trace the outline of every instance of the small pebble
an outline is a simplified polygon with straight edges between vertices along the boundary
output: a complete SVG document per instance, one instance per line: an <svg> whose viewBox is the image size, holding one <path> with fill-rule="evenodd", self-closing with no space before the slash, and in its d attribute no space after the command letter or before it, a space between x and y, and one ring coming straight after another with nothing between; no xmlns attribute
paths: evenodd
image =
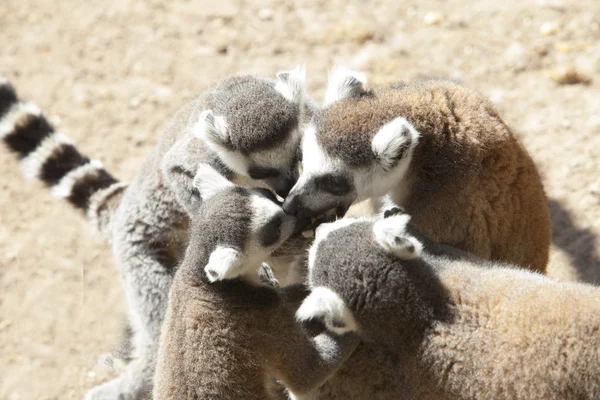
<svg viewBox="0 0 600 400"><path fill-rule="evenodd" d="M545 22L541 25L540 29L540 33L547 36L557 33L558 29L558 27L556 23L552 22Z"/></svg>
<svg viewBox="0 0 600 400"><path fill-rule="evenodd" d="M141 103L141 99L139 97L135 97L131 99L130 98L129 106L133 108L137 108Z"/></svg>
<svg viewBox="0 0 600 400"><path fill-rule="evenodd" d="M560 42L555 44L555 48L560 52L564 53L568 53L571 49L569 45L568 44L563 42Z"/></svg>
<svg viewBox="0 0 600 400"><path fill-rule="evenodd" d="M429 12L425 15L424 19L424 23L427 25L436 25L440 23L442 19L442 18L441 14L437 12Z"/></svg>
<svg viewBox="0 0 600 400"><path fill-rule="evenodd" d="M265 21L274 19L273 18L273 10L269 8L264 8L260 10L259 9L258 16L259 19Z"/></svg>
<svg viewBox="0 0 600 400"><path fill-rule="evenodd" d="M589 76L573 67L564 67L560 68L553 69L549 74L550 78L557 83L562 85L579 84L589 84L593 80Z"/></svg>
<svg viewBox="0 0 600 400"><path fill-rule="evenodd" d="M60 126L60 125L62 121L60 117L61 116L55 115L51 115L49 118L50 122L56 127Z"/></svg>

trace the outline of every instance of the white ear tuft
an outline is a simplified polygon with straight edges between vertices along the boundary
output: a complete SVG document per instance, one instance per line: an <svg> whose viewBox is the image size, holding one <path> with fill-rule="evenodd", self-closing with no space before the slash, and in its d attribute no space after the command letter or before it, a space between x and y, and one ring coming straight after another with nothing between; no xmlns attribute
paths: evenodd
<svg viewBox="0 0 600 400"><path fill-rule="evenodd" d="M323 106L326 107L335 102L345 98L358 96L365 92L364 86L367 82L366 75L362 73L353 71L344 66L336 66L329 72L328 83Z"/></svg>
<svg viewBox="0 0 600 400"><path fill-rule="evenodd" d="M289 71L281 71L276 74L278 80L275 86L275 90L282 94L288 101L299 104L301 103L304 96L306 70L304 65L300 65Z"/></svg>
<svg viewBox="0 0 600 400"><path fill-rule="evenodd" d="M398 117L385 125L377 132L372 141L372 151L382 167L386 170L393 168L397 163L401 159L408 155L417 143L420 135L418 131L403 117Z"/></svg>
<svg viewBox="0 0 600 400"><path fill-rule="evenodd" d="M299 322L314 319L322 319L327 329L337 334L343 334L347 332L358 330L358 326L352 313L341 298L333 291L325 287L317 287L312 290L310 295L306 297L296 313L296 318Z"/></svg>
<svg viewBox="0 0 600 400"><path fill-rule="evenodd" d="M218 172L208 164L200 164L193 181L193 185L198 191L204 202L205 201L220 191L235 185Z"/></svg>
<svg viewBox="0 0 600 400"><path fill-rule="evenodd" d="M207 140L215 144L222 146L229 147L230 141L228 129L226 121L224 117L215 115L212 110L205 110L200 115L197 123L194 128L194 132L195 136L201 139Z"/></svg>
<svg viewBox="0 0 600 400"><path fill-rule="evenodd" d="M410 220L409 214L399 213L377 221L373 226L373 230L376 242L389 254L391 254L401 259L412 259L417 258L421 255L423 247L421 242L406 232L406 228Z"/></svg>
<svg viewBox="0 0 600 400"><path fill-rule="evenodd" d="M210 282L214 282L227 279L231 279L239 276L242 271L241 267L243 263L241 254L235 249L228 247L217 247L211 254L207 264L204 269L205 272Z"/></svg>

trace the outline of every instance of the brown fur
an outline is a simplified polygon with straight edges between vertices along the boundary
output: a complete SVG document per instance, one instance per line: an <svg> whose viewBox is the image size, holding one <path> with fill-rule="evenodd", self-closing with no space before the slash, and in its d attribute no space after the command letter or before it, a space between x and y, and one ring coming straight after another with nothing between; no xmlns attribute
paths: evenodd
<svg viewBox="0 0 600 400"><path fill-rule="evenodd" d="M332 104L316 119L318 139L326 152L357 168L374 162L370 141L381 126L397 117L405 117L420 133L419 143L415 150L406 181L409 189L391 198L406 208L418 228L435 240L458 247L484 258L512 263L536 271L545 272L551 239L550 218L546 198L536 166L527 152L487 100L478 93L451 82L439 80L410 83L400 89L377 89L362 97L344 99Z"/></svg>
<svg viewBox="0 0 600 400"><path fill-rule="evenodd" d="M418 240L424 246L419 258L404 259L385 250L372 221L359 221L316 238L317 243L309 255L310 288L328 288L339 296L351 312L353 319L345 326L358 326L357 331L366 345L381 349L393 363L388 369L403 377L414 398L427 400L574 399L600 399L600 288L586 284L555 282L541 275L502 264L477 259L470 255L431 241L412 228L405 230L400 220L390 221L390 226L399 227L397 231L388 231L386 241L402 246L400 238ZM311 317L303 308L308 304L315 304L314 299L308 299L299 311L305 320ZM344 365L355 365L358 350ZM375 382L381 375L372 371L368 376ZM379 390L374 388L371 395L356 398L374 398ZM362 381L365 387L371 382L363 376ZM387 398L403 398L399 394Z"/></svg>

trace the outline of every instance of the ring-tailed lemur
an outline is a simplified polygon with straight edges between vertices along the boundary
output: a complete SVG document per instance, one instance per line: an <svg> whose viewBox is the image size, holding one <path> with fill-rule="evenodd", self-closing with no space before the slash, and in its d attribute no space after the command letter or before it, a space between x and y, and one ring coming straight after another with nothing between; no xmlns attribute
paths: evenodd
<svg viewBox="0 0 600 400"><path fill-rule="evenodd" d="M263 399L276 398L272 392L274 379L281 380L294 395L309 393L329 376L346 359L339 354L349 355L358 342L355 334L338 336L325 330L313 337L309 336L295 320L295 311L307 292L300 284L279 290L257 284L258 268L302 224L293 217L285 214L275 198L262 191L234 185L209 167L200 167L193 182L204 201L192 219L190 242L183 260L175 276L169 298L169 303L160 339L153 396L154 400L219 399Z"/></svg>
<svg viewBox="0 0 600 400"><path fill-rule="evenodd" d="M297 312L299 320L320 319L337 332L355 331L367 343L384 349L395 362L395 373L403 376L415 399L446 399L591 399L600 397L600 334L600 291L593 285L555 282L539 274L504 264L479 259L431 240L410 225L410 217L397 209L387 213L387 218L347 219L318 227L309 255L309 281L312 291ZM355 352L342 367L356 365ZM368 375L361 382L367 386Z"/></svg>
<svg viewBox="0 0 600 400"><path fill-rule="evenodd" d="M412 216L417 227L434 239L471 252L483 258L510 262L535 271L545 272L551 239L550 220L546 196L536 166L527 152L487 100L480 94L450 81L438 80L425 80L383 88L365 89L365 76L340 67L331 72L325 99L325 107L314 116L303 135L303 171L297 183L283 203L286 213L315 215L332 208L344 209L357 198L370 198L388 195L394 203L404 206Z"/></svg>
<svg viewBox="0 0 600 400"><path fill-rule="evenodd" d="M64 135L56 132L35 105L18 100L14 90L6 80L0 81L0 139L20 157L26 176L39 178L49 186L54 194L86 212L91 223L111 236L113 249L121 271L133 332L134 358L121 376L90 391L86 399L135 399L151 388L152 362L175 268L185 250L190 214L194 214L202 200L192 183L199 163L208 163L230 180L256 186L269 186L284 197L296 180L301 126L309 100L304 97L304 67L299 67L291 71L278 73L278 80L251 76L238 76L227 78L178 111L134 180L129 185L119 182L104 170L101 164L80 154Z"/></svg>

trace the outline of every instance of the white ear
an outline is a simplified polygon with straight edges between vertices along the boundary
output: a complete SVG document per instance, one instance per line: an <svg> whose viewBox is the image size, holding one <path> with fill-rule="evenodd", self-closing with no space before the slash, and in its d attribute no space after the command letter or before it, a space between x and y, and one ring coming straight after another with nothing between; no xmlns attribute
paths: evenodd
<svg viewBox="0 0 600 400"><path fill-rule="evenodd" d="M235 278L241 273L243 262L241 254L235 249L228 247L217 247L211 254L207 264L204 269L205 272L210 282L214 282L222 280Z"/></svg>
<svg viewBox="0 0 600 400"><path fill-rule="evenodd" d="M230 146L230 139L226 121L224 117L215 115L212 110L205 110L200 115L197 123L194 128L194 133L198 138L209 141L217 145L228 147Z"/></svg>
<svg viewBox="0 0 600 400"><path fill-rule="evenodd" d="M208 164L200 164L193 181L193 185L198 191L204 202L205 201L220 191L235 185L218 172Z"/></svg>
<svg viewBox="0 0 600 400"><path fill-rule="evenodd" d="M412 149L418 143L419 133L404 117L398 117L385 125L377 132L372 141L372 150L376 158L384 169L388 170L394 167L398 161L408 155Z"/></svg>
<svg viewBox="0 0 600 400"><path fill-rule="evenodd" d="M376 242L389 254L391 254L401 259L414 259L420 256L423 247L420 241L406 233L406 229L411 217L407 214L396 214L380 220L375 223L373 227Z"/></svg>
<svg viewBox="0 0 600 400"><path fill-rule="evenodd" d="M358 96L365 92L364 86L367 81L365 74L353 71L346 67L342 66L336 66L329 72L328 83L323 106L326 107L335 102L345 98Z"/></svg>
<svg viewBox="0 0 600 400"><path fill-rule="evenodd" d="M301 322L313 319L322 319L327 329L337 334L343 334L347 332L358 330L358 326L351 312L340 297L333 291L325 287L317 287L312 290L310 295L306 297L296 313L296 319Z"/></svg>
<svg viewBox="0 0 600 400"><path fill-rule="evenodd" d="M299 104L301 103L304 96L306 71L304 65L300 65L289 71L281 71L276 74L278 80L275 86L275 90L282 94L285 98L291 102Z"/></svg>

